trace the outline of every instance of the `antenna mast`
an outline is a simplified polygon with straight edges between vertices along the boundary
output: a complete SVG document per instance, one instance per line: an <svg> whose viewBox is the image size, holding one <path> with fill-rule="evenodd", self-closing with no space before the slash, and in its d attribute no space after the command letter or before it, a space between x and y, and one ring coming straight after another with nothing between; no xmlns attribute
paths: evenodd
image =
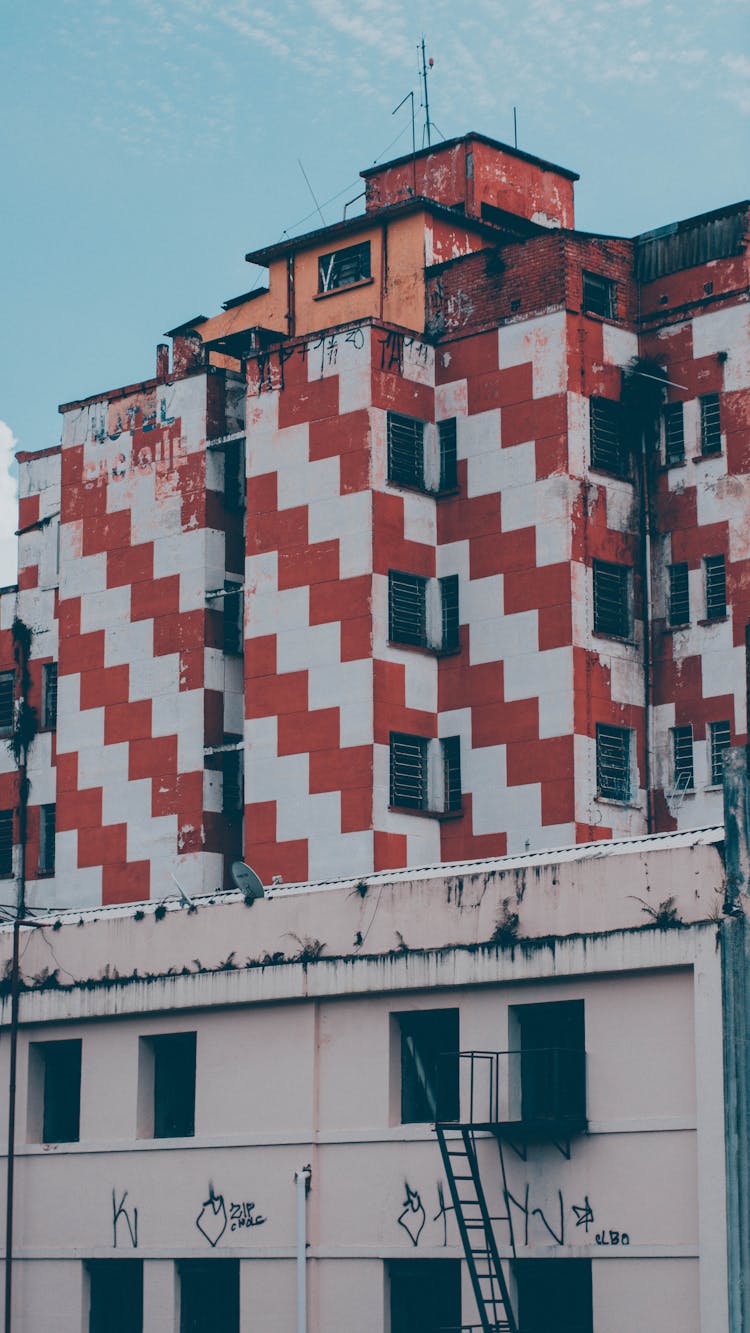
<svg viewBox="0 0 750 1333"><path fill-rule="evenodd" d="M421 40L421 75L423 83L424 95L425 124L423 134L423 146L425 132L428 146L431 146L429 105L427 75L427 66L425 48L425 39L423 34Z"/></svg>

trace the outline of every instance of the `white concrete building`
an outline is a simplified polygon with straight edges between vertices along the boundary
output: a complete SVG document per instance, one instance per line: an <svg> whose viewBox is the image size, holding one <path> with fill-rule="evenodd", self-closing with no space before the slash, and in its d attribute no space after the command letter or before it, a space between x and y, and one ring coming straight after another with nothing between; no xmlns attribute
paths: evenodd
<svg viewBox="0 0 750 1333"><path fill-rule="evenodd" d="M746 864L736 850L733 824L724 850L724 829L666 834L515 857L374 874L357 880L275 887L250 908L237 893L196 902L196 912L176 901L94 909L21 925L13 1185L12 1333L430 1333L471 1328L544 1333L740 1333L739 1246L746 1242L731 1220L742 1207L742 1144L724 1152L742 1117L725 1052L733 1023L746 1021L730 1001L745 940ZM12 925L0 928L4 975L0 1056L6 1082L10 1058Z"/></svg>

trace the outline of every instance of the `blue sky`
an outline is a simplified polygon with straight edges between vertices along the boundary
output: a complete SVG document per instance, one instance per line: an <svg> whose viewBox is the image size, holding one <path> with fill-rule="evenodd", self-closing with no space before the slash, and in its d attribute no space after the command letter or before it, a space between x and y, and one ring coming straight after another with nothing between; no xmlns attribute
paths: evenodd
<svg viewBox="0 0 750 1333"><path fill-rule="evenodd" d="M223 300L252 286L258 274L242 260L246 251L318 222L299 158L330 223L341 217L343 204L359 191L359 169L409 150L409 110L391 111L417 81L417 43L423 30L435 64L430 80L431 116L446 138L473 129L513 142L513 105L518 107L520 147L581 172L576 214L579 227L627 235L746 197L750 138L750 64L745 0L520 0L345 0L41 0L5 1L0 81L2 216L0 391L0 543L9 518L7 464L12 447L45 448L59 439L58 403L151 375L156 343L165 329L192 316L215 311Z"/></svg>

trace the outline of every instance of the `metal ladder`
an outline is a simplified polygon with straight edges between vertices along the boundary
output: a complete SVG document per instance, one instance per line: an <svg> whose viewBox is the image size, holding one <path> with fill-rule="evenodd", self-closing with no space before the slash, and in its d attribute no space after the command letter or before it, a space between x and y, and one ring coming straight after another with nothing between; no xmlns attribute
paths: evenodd
<svg viewBox="0 0 750 1333"><path fill-rule="evenodd" d="M481 1322L483 1333L519 1333L515 1319L480 1176L472 1125L438 1122L435 1127L446 1177ZM508 1222L512 1251L516 1254L510 1213L498 1220ZM503 1194L507 1208L507 1189Z"/></svg>

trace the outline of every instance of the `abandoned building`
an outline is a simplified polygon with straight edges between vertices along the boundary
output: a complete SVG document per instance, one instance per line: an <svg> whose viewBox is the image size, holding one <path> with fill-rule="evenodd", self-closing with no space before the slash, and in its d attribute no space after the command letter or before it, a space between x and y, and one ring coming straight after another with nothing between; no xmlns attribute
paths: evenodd
<svg viewBox="0 0 750 1333"><path fill-rule="evenodd" d="M741 871L729 872L723 770L748 742L750 618L750 203L742 202L629 239L575 230L573 172L474 133L364 171L364 212L247 255L268 281L170 329L151 379L64 403L61 445L20 454L19 585L0 590L0 866L4 927L1 1061L14 1070L9 1129L7 1332L35 1333L53 1318L60 1333L345 1333L563 1333L741 1333L748 1199L725 1164L747 1119L747 1051L738 1074L727 1054L747 1041L746 1000L735 1001L747 949L746 775L736 781ZM249 912L231 868L244 860L267 893Z"/></svg>

